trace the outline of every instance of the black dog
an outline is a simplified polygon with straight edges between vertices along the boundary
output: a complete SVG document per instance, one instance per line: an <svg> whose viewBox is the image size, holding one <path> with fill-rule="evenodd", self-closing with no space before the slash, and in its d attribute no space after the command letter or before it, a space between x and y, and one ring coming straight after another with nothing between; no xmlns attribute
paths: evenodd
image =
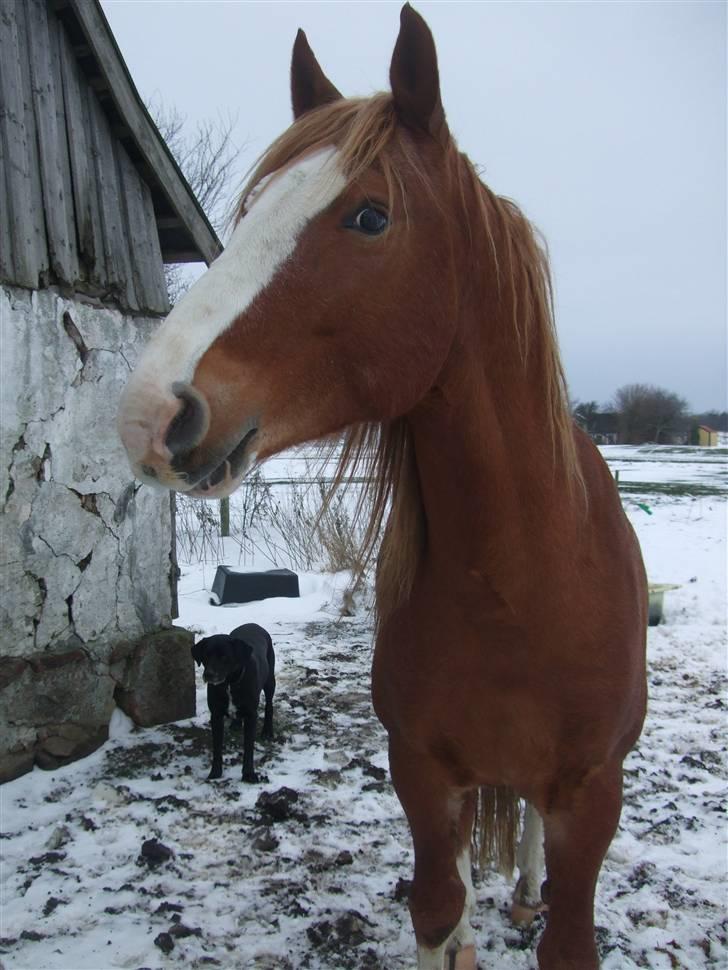
<svg viewBox="0 0 728 970"><path fill-rule="evenodd" d="M259 781L254 769L254 745L257 715L261 690L265 695L265 711L262 737L270 740L273 736L273 697L275 689L275 657L271 637L261 626L250 623L234 629L230 635L217 635L202 639L192 647L192 656L196 663L204 666L203 678L207 686L208 705L211 715L212 743L212 767L208 778L213 779L222 777L222 757L225 715L228 713L230 696L237 711L230 726L239 728L243 724L243 757L242 780L248 782Z"/></svg>

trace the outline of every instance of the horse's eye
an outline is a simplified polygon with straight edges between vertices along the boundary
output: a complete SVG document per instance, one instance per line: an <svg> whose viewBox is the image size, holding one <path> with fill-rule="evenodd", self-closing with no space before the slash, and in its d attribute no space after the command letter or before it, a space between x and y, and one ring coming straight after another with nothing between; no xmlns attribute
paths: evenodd
<svg viewBox="0 0 728 970"><path fill-rule="evenodd" d="M349 226L358 230L367 235L377 235L383 232L386 228L389 221L387 215L378 209L371 206L364 206L355 214Z"/></svg>

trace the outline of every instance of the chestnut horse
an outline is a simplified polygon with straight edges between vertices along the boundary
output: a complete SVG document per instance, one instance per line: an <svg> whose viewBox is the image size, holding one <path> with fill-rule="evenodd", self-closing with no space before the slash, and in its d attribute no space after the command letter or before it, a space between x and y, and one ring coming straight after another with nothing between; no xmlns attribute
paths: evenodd
<svg viewBox="0 0 728 970"><path fill-rule="evenodd" d="M416 862L410 900L420 970L475 966L470 851L478 792L483 791L481 821L503 827L515 817L518 797L528 803L513 913L529 918L540 905L540 865L545 852L548 915L537 953L541 970L592 970L598 966L593 917L595 882L620 816L623 759L639 736L645 709L646 582L640 553L609 471L590 439L573 427L553 328L548 267L532 228L514 204L490 192L452 139L442 107L434 42L423 19L406 5L391 63L391 94L345 100L322 72L302 32L296 37L292 65L293 125L267 150L245 191L229 245L158 329L127 386L120 411L120 432L138 478L196 496L223 497L237 488L251 462L311 440L345 433L344 462L368 462L373 492L369 548L383 525L377 572L378 621L372 678L374 707L388 733L391 775L411 828Z"/></svg>

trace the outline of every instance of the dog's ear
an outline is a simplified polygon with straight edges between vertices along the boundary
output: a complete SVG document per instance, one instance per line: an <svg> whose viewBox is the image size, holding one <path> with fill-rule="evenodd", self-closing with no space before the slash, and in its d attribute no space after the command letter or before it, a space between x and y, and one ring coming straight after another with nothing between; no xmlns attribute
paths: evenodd
<svg viewBox="0 0 728 970"><path fill-rule="evenodd" d="M202 665L203 660L204 648L204 639L195 644L191 648L191 654L193 659L198 666Z"/></svg>

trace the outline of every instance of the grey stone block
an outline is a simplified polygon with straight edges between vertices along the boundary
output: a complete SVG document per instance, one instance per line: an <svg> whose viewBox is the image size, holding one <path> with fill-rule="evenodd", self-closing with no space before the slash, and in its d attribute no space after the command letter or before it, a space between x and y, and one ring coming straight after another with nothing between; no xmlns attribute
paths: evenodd
<svg viewBox="0 0 728 970"><path fill-rule="evenodd" d="M139 726L148 726L175 721L194 716L196 710L194 663L191 656L191 648L194 642L194 634L179 628L172 628L142 637L134 650L127 655L122 684L116 691L116 703Z"/></svg>

